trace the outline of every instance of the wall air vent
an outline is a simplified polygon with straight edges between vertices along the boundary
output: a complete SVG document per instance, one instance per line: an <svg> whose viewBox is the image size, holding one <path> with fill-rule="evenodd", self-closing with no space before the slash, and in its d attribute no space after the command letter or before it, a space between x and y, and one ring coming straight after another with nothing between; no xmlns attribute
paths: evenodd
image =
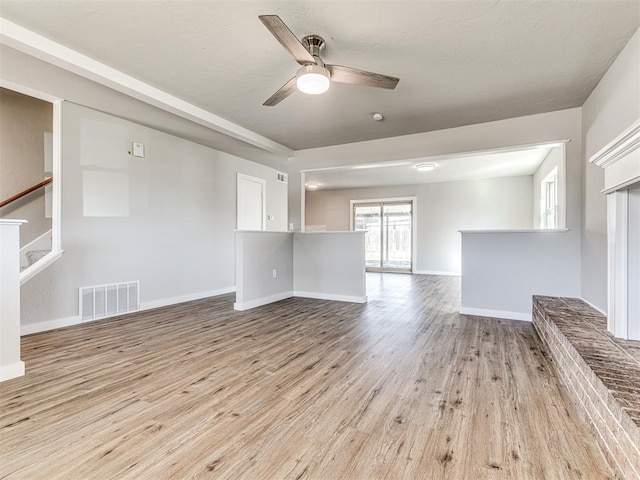
<svg viewBox="0 0 640 480"><path fill-rule="evenodd" d="M128 282L79 288L79 310L82 321L105 318L139 310L139 281Z"/></svg>
<svg viewBox="0 0 640 480"><path fill-rule="evenodd" d="M277 181L287 184L287 175L284 173L280 172L276 172L276 177Z"/></svg>

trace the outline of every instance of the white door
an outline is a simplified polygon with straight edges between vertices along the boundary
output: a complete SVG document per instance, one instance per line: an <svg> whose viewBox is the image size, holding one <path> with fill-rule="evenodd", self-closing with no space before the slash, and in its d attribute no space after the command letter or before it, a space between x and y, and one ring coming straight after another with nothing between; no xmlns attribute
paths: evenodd
<svg viewBox="0 0 640 480"><path fill-rule="evenodd" d="M265 180L260 178L238 173L237 176L237 230L265 230L266 216L265 191Z"/></svg>

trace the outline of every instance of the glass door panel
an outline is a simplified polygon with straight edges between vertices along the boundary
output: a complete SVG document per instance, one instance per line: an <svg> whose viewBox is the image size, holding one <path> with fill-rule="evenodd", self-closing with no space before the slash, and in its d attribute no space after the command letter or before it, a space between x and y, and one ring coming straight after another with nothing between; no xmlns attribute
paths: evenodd
<svg viewBox="0 0 640 480"><path fill-rule="evenodd" d="M366 230L365 241L365 253L366 267L368 271L382 271L411 272L412 264L412 202L397 202L387 203L381 202L379 203L354 204L353 226L354 230Z"/></svg>
<svg viewBox="0 0 640 480"><path fill-rule="evenodd" d="M381 257L382 253L381 244L382 222L382 206L379 203L370 205L354 205L354 230L367 230L365 237L365 257L367 269L380 270L382 266L382 262Z"/></svg>
<svg viewBox="0 0 640 480"><path fill-rule="evenodd" d="M412 261L412 234L411 230L412 222L412 207L411 203L401 203L397 204L383 204L383 244L382 269L389 271L411 271Z"/></svg>

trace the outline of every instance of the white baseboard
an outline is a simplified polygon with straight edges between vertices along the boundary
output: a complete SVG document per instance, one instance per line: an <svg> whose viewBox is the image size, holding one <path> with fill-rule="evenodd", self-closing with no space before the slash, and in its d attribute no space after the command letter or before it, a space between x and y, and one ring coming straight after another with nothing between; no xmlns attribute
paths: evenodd
<svg viewBox="0 0 640 480"><path fill-rule="evenodd" d="M598 307L589 301L582 297L579 297L580 299L596 310L602 314L606 317L608 316L608 313L602 310Z"/></svg>
<svg viewBox="0 0 640 480"><path fill-rule="evenodd" d="M293 297L295 292L288 291L265 297L260 298L246 302L234 302L234 310L242 311L254 308L289 298Z"/></svg>
<svg viewBox="0 0 640 480"><path fill-rule="evenodd" d="M331 294L308 292L294 291L294 296L299 297L316 299L337 301L355 303L367 303L368 299L366 295L364 296L351 296Z"/></svg>
<svg viewBox="0 0 640 480"><path fill-rule="evenodd" d="M471 308L461 307L459 311L461 314L495 318L526 321L532 322L532 317L531 313L503 311L485 309Z"/></svg>
<svg viewBox="0 0 640 480"><path fill-rule="evenodd" d="M172 305L185 302L234 292L236 287L227 287L225 288L173 297L147 302L141 302L139 310L128 313L133 314L140 311ZM88 319L82 320L80 316L74 316L30 324L21 325L21 335L26 335L80 324L95 321L105 320L114 317L105 317L98 319Z"/></svg>
<svg viewBox="0 0 640 480"><path fill-rule="evenodd" d="M237 288L233 287L226 287L224 288L218 289L172 297L155 300L147 302L141 302L140 307L138 311L153 309L186 302L235 292Z"/></svg>
<svg viewBox="0 0 640 480"><path fill-rule="evenodd" d="M22 376L25 374L25 363L22 361L18 361L9 365L5 365L0 367L0 382L8 380Z"/></svg>
<svg viewBox="0 0 640 480"><path fill-rule="evenodd" d="M62 328L92 321L95 319L84 320L84 322L79 315L70 317L63 318L46 321L30 324L25 324L21 325L20 330L21 336Z"/></svg>
<svg viewBox="0 0 640 480"><path fill-rule="evenodd" d="M461 272L441 271L419 270L415 270L412 272L413 274L426 275L448 276L461 276Z"/></svg>

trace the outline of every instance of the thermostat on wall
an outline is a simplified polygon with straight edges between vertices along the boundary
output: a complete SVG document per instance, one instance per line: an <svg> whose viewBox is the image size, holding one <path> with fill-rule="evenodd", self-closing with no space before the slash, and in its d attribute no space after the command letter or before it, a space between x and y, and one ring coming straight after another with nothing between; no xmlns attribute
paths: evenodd
<svg viewBox="0 0 640 480"><path fill-rule="evenodd" d="M133 142L132 152L133 156L144 158L144 145L143 143Z"/></svg>

